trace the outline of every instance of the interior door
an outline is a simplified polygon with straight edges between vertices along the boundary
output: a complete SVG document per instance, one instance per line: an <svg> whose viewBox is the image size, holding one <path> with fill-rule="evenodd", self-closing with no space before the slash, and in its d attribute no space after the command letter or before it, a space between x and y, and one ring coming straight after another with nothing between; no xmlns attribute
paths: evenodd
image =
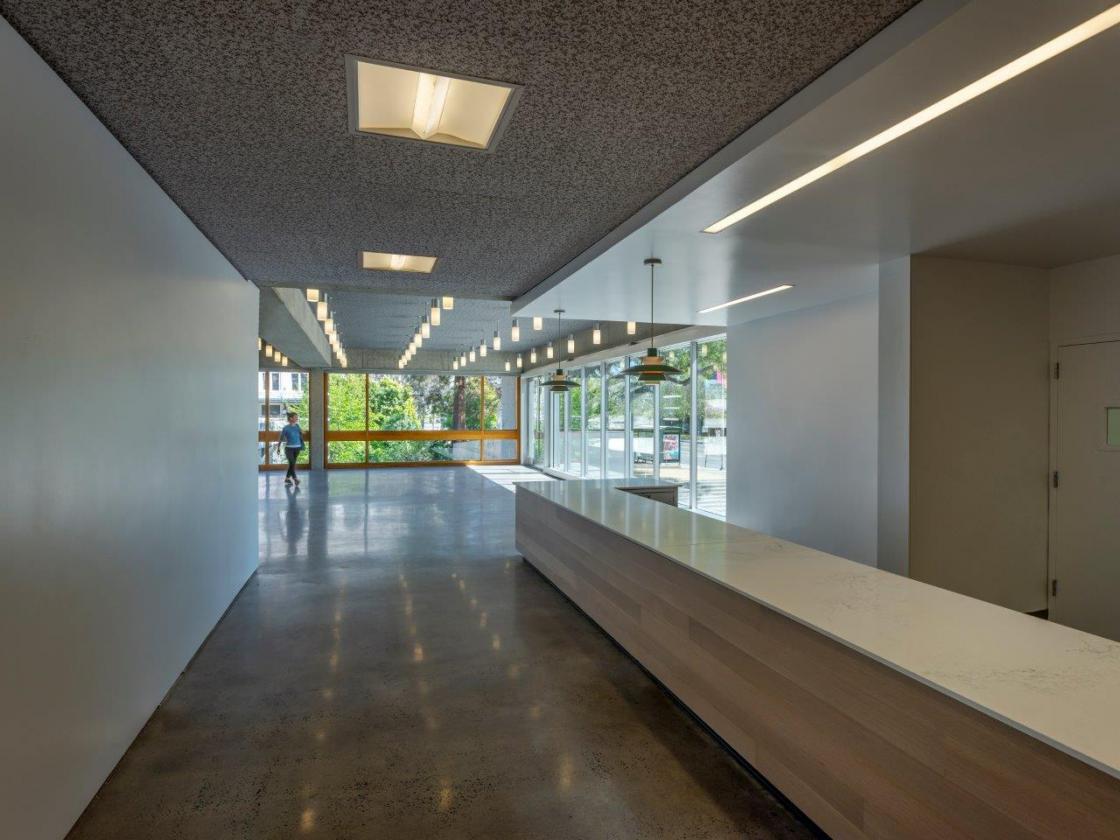
<svg viewBox="0 0 1120 840"><path fill-rule="evenodd" d="M1056 485L1052 491L1051 568L1052 586L1049 610L1051 620L1120 641L1120 341L1060 347L1056 423Z"/></svg>

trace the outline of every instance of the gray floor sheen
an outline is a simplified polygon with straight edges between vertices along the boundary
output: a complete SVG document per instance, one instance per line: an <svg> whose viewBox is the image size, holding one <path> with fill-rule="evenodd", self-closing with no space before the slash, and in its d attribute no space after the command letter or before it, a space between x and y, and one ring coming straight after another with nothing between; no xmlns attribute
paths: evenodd
<svg viewBox="0 0 1120 840"><path fill-rule="evenodd" d="M517 556L513 544L513 493L466 468L320 472L306 477L301 492L287 492L278 473L260 477L261 567L71 832L73 838L644 838L807 837L810 833L680 709L645 673Z"/></svg>

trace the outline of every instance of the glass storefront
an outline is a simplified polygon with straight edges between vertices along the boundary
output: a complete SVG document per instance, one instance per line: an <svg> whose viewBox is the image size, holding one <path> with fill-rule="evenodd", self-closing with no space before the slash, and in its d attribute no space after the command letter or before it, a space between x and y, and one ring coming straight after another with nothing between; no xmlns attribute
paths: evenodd
<svg viewBox="0 0 1120 840"><path fill-rule="evenodd" d="M679 483L679 505L723 517L726 510L726 450L727 362L725 337L721 336L662 349L664 359L682 373L671 381L652 387L618 375L631 360L623 358L571 371L572 378L582 379L582 388L552 394L535 378L527 386L530 464L579 477L658 477Z"/></svg>

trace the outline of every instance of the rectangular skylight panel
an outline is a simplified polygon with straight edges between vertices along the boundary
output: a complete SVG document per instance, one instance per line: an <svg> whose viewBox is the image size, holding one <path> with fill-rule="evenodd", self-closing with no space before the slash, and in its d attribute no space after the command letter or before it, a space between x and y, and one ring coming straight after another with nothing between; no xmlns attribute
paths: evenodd
<svg viewBox="0 0 1120 840"><path fill-rule="evenodd" d="M351 57L347 57L351 104L351 129L355 131L488 150L495 145L501 124L511 109L516 87L509 84L466 78Z"/></svg>
<svg viewBox="0 0 1120 840"><path fill-rule="evenodd" d="M385 253L364 251L362 255L362 268L367 269L419 273L431 273L436 263L436 257Z"/></svg>

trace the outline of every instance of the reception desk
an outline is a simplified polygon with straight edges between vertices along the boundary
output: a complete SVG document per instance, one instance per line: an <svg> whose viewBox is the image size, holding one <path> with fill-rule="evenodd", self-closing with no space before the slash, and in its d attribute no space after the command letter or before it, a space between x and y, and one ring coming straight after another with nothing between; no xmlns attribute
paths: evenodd
<svg viewBox="0 0 1120 840"><path fill-rule="evenodd" d="M832 837L1120 838L1120 644L624 492L617 480L520 483L516 490L517 546L523 556L747 761Z"/></svg>

